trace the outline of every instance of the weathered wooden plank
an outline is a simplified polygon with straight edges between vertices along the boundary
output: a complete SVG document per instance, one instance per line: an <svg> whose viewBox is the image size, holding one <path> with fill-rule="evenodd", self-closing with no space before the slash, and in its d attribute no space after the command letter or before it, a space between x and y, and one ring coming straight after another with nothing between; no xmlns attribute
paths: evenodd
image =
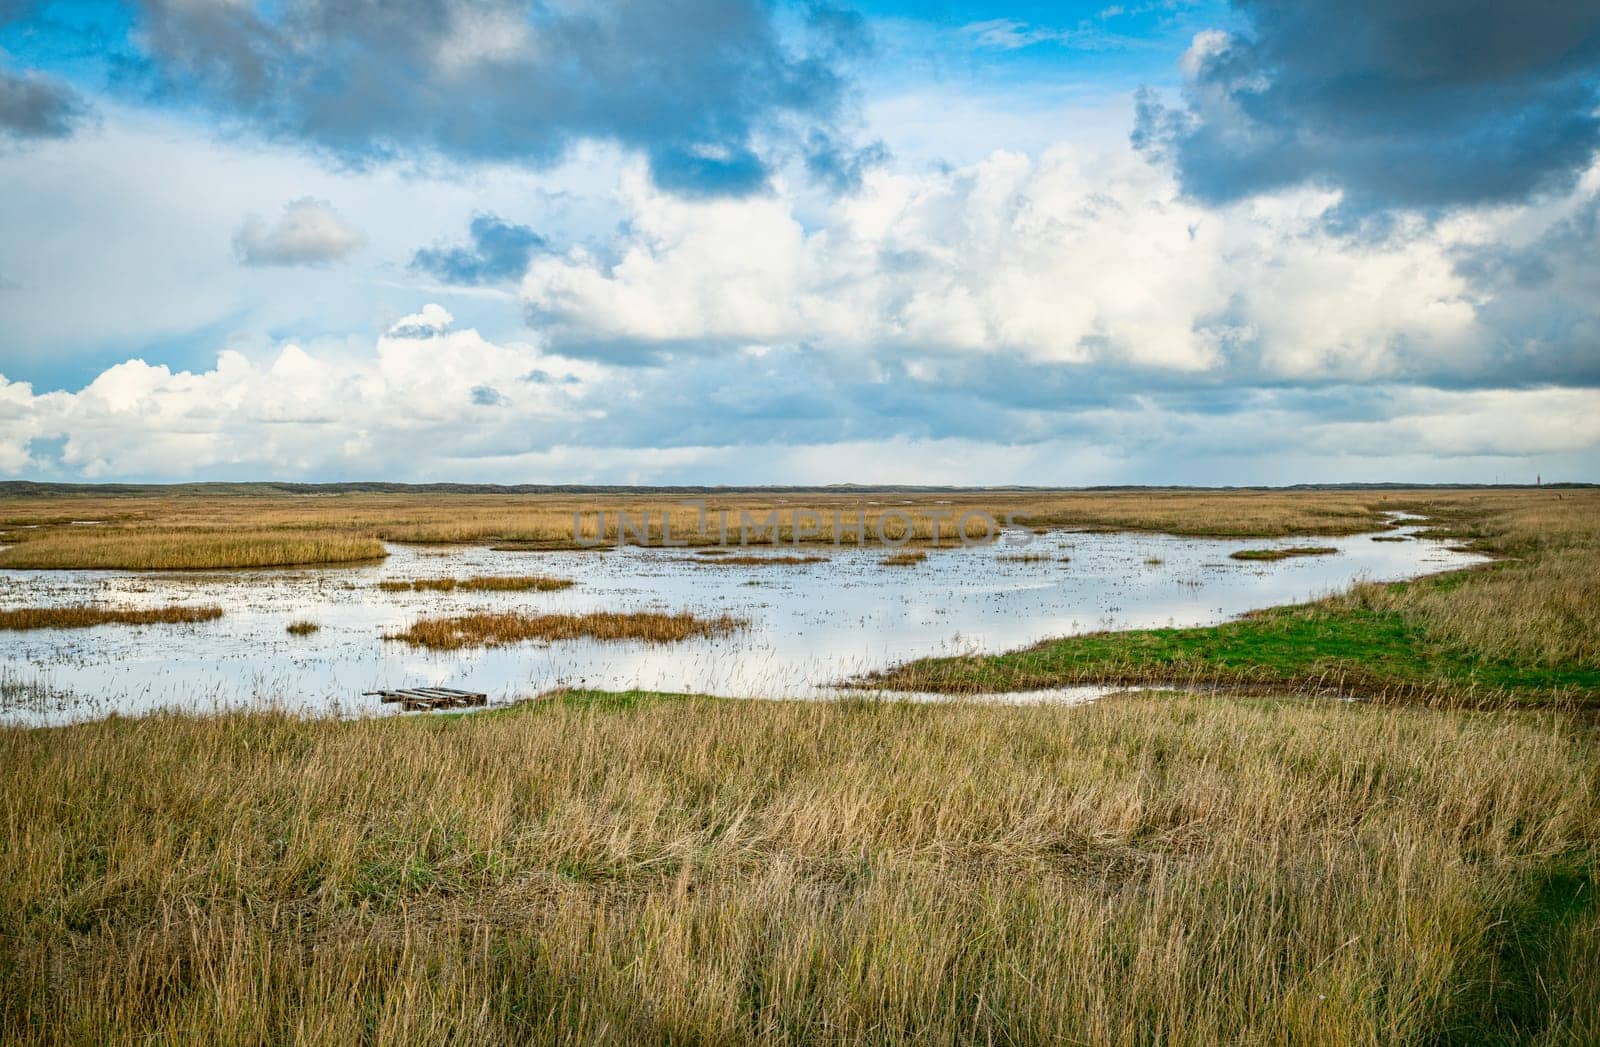
<svg viewBox="0 0 1600 1047"><path fill-rule="evenodd" d="M468 691L456 688L414 687L376 690L362 693L368 696L377 696L384 703L401 703L409 711L414 711L487 705L487 693Z"/></svg>

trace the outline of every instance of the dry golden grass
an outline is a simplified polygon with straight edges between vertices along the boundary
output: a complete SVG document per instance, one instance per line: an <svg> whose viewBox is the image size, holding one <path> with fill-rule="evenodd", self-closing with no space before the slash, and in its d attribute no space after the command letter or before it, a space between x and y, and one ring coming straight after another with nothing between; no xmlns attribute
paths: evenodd
<svg viewBox="0 0 1600 1047"><path fill-rule="evenodd" d="M1574 664L1600 667L1600 492L1587 490L1506 492L1418 502L1413 507L1439 523L1442 534L1465 540L1469 546L1502 558L1499 562L1461 577L1458 585L1413 585L1383 590L1359 587L1355 597L1378 608L1395 610L1425 627L1429 633L1486 656L1547 665Z"/></svg>
<svg viewBox="0 0 1600 1047"><path fill-rule="evenodd" d="M1298 546L1296 547L1239 550L1229 554L1231 559L1245 561L1277 561L1297 557L1331 555L1339 553L1338 548L1323 546Z"/></svg>
<svg viewBox="0 0 1600 1047"><path fill-rule="evenodd" d="M440 578L381 581L378 588L387 591L452 591L458 589L470 591L556 591L572 587L576 583L572 580L539 575L521 576L480 576L461 579L448 577Z"/></svg>
<svg viewBox="0 0 1600 1047"><path fill-rule="evenodd" d="M75 606L21 608L0 611L0 630L17 630L82 628L108 624L129 624L133 625L194 623L215 620L223 615L222 608L215 606L172 605L156 608L114 608L79 605Z"/></svg>
<svg viewBox="0 0 1600 1047"><path fill-rule="evenodd" d="M386 639L434 649L458 649L467 647L498 646L531 640L547 642L580 638L607 641L675 642L693 638L721 636L744 627L745 621L726 615L709 618L686 612L600 612L532 615L513 613L483 613L417 620L403 632L385 635Z"/></svg>
<svg viewBox="0 0 1600 1047"><path fill-rule="evenodd" d="M927 559L927 553L922 551L904 551L889 555L881 560L882 566L913 566L921 563Z"/></svg>
<svg viewBox="0 0 1600 1047"><path fill-rule="evenodd" d="M313 532L242 530L238 531L71 528L46 533L0 550L0 568L67 569L190 570L273 567L345 563L382 559L387 553L376 538Z"/></svg>
<svg viewBox="0 0 1600 1047"><path fill-rule="evenodd" d="M651 519L651 544L660 543L662 513L669 515L672 538L696 545L833 543L833 514L840 514L840 544L877 544L879 523L890 540L933 544L936 523L942 544L955 540L963 513L980 512L1042 532L1051 528L1116 529L1262 537L1353 533L1382 527L1382 513L1416 493L1345 491L1093 491L810 492L728 491L705 496L705 530L697 507L683 505L687 496L653 494L284 493L262 486L225 493L61 494L0 497L0 522L18 545L0 551L0 567L213 568L349 562L383 555L378 540L433 543L476 543L529 551L574 548L573 513L579 513L583 540L617 541L619 513L628 513L634 531L647 512ZM976 541L986 534L981 519L966 519L965 533ZM605 511L605 535L596 529L596 510ZM100 521L93 527L72 524L75 519Z"/></svg>
<svg viewBox="0 0 1600 1047"><path fill-rule="evenodd" d="M785 1043L1372 1044L1458 1042L1594 1043L1600 1036L1599 923L1591 900L1600 830L1600 754L1592 730L1552 713L1491 717L1316 703L1238 703L1172 695L1071 708L683 701L610 708L553 701L509 715L332 723L270 715L116 720L51 730L0 729L0 1040L10 1043Z"/></svg>
<svg viewBox="0 0 1600 1047"><path fill-rule="evenodd" d="M312 634L320 630L320 624L307 620L298 620L288 624L285 629L288 634L296 636L303 636Z"/></svg>

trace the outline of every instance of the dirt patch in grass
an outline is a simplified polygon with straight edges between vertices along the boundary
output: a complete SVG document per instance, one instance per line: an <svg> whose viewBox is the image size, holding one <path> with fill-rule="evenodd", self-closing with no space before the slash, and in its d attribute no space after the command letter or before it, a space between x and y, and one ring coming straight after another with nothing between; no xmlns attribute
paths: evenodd
<svg viewBox="0 0 1600 1047"><path fill-rule="evenodd" d="M465 579L439 578L382 581L377 585L381 590L394 592L413 591L556 591L571 587L576 583L570 579L536 576L473 576Z"/></svg>
<svg viewBox="0 0 1600 1047"><path fill-rule="evenodd" d="M383 638L432 649L452 649L501 646L531 640L547 642L572 639L664 643L724 635L746 627L745 620L726 615L706 619L688 612L592 612L580 614L555 614L533 615L514 613L476 614L418 620L402 633L388 634Z"/></svg>
<svg viewBox="0 0 1600 1047"><path fill-rule="evenodd" d="M24 608L0 611L0 630L81 628L107 624L129 624L133 625L194 623L214 620L223 616L222 608L214 606L172 606L134 609L79 606Z"/></svg>
<svg viewBox="0 0 1600 1047"><path fill-rule="evenodd" d="M1231 559L1243 561L1276 561L1298 557L1330 555L1337 554L1339 550L1334 547L1317 547L1301 546L1272 549L1251 549L1235 551L1229 555Z"/></svg>

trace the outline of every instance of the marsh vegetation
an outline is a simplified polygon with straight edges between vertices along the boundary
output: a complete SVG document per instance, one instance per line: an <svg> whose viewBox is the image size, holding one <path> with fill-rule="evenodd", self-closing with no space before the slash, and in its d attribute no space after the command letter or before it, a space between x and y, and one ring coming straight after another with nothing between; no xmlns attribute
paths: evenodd
<svg viewBox="0 0 1600 1047"><path fill-rule="evenodd" d="M123 608L79 605L70 606L17 608L0 610L0 630L71 629L110 624L140 625L197 623L214 620L223 616L221 607L178 605L148 608Z"/></svg>
<svg viewBox="0 0 1600 1047"><path fill-rule="evenodd" d="M947 544L964 534L973 541L986 538L985 524L969 511L1038 530L1130 530L1197 536L1269 537L1352 534L1381 528L1394 495L1355 491L1194 491L998 492L700 492L706 513L683 502L692 495L621 493L420 493L262 485L204 485L191 488L131 488L108 494L90 490L0 495L0 525L13 545L0 549L0 568L190 570L354 563L384 556L383 542L481 544L517 551L570 550L589 542L617 543L620 518L655 520L652 542L659 541L664 516L675 539L710 546L722 539L752 545L834 544L833 514L840 514L839 544L877 544L879 531L891 541L925 545ZM745 513L753 526L740 532Z"/></svg>
<svg viewBox="0 0 1600 1047"><path fill-rule="evenodd" d="M1289 547L1239 550L1229 554L1231 559L1243 561L1277 561L1296 557L1333 555L1339 552L1338 548L1327 546L1293 546Z"/></svg>
<svg viewBox="0 0 1600 1047"><path fill-rule="evenodd" d="M453 577L386 580L378 583L380 589L393 592L408 591L426 591L447 592L456 590L486 592L557 591L572 587L576 583L570 579L536 575L508 576L477 575L463 579Z"/></svg>
<svg viewBox="0 0 1600 1047"><path fill-rule="evenodd" d="M88 530L84 528L27 532L27 539L0 550L0 568L42 569L201 570L278 567L363 562L382 558L386 554L381 542L372 537L303 531L218 530L177 530L132 527Z"/></svg>
<svg viewBox="0 0 1600 1047"><path fill-rule="evenodd" d="M605 641L638 641L650 643L667 643L700 637L715 637L737 631L746 623L732 616L703 617L687 612L594 612L575 614L530 614L503 612L420 619L402 632L385 635L384 639L439 650L500 646L530 640L550 642L578 638Z"/></svg>
<svg viewBox="0 0 1600 1047"><path fill-rule="evenodd" d="M0 730L0 791L8 810L0 852L0 1036L8 1042L480 1042L1213 1043L1592 1042L1600 1035L1600 919L1594 895L1600 828L1600 754L1592 728L1561 713L1482 715L1291 700L1249 701L1176 695L1107 700L1087 707L932 706L893 702L775 703L568 692L501 714L353 722L311 721L269 714L110 720L55 730Z"/></svg>
<svg viewBox="0 0 1600 1047"><path fill-rule="evenodd" d="M865 678L867 686L959 693L1023 690L1083 683L1211 685L1332 692L1377 699L1457 703L1560 702L1600 705L1600 496L1600 491L1559 494L1509 493L1415 503L1440 521L1435 532L1501 558L1483 567L1405 582L1363 584L1307 605L1262 610L1212 628L1107 631L1045 641L1026 649L1002 654L920 660Z"/></svg>
<svg viewBox="0 0 1600 1047"><path fill-rule="evenodd" d="M871 684L963 695L1091 682L1177 684L1179 692L1110 696L1084 706L901 702L874 690L831 702L755 702L650 693L565 690L485 713L343 720L267 712L123 717L51 728L0 727L0 1042L321 1042L1363 1043L1600 1042L1600 739L1590 706L1600 704L1600 495L1593 491L1027 496L1056 515L1045 529L1168 523L1230 537L1204 557L1149 537L1107 553L1078 538L1082 574L1108 561L1144 586L1203 564L1258 589L1280 574L1319 570L1317 560L1249 568L1225 563L1232 539L1373 531L1396 509L1428 514L1434 535L1497 557L1485 567L1397 583L1368 583L1212 626L1092 632L1005 652L918 660L875 675ZM720 611L519 613L492 591L450 602L496 610L420 618L390 638L431 651L587 638L659 643L736 634L746 622ZM395 541L359 501L337 496L255 526ZM167 534L171 517L119 518L114 500L60 512L132 534ZM43 706L59 700L45 681L0 673L0 702ZM465 523L526 542L522 509L494 519L469 507ZM51 541L52 524L9 506L18 547ZM919 572L878 571L880 552L860 550L870 581L939 574L956 550ZM1360 538L1327 565L1410 555ZM414 612L421 600L361 582L345 588ZM464 592L476 575L461 571L403 592ZM784 597L821 568L759 578ZM421 506L406 527L466 526ZM742 579L683 566L703 586ZM893 554L922 563L931 541ZM627 551L597 561L626 572Z"/></svg>
<svg viewBox="0 0 1600 1047"><path fill-rule="evenodd" d="M824 556L808 555L755 555L723 554L715 558L697 559L689 561L714 566L793 566L826 562L828 558ZM708 555L712 551L706 550L701 555Z"/></svg>

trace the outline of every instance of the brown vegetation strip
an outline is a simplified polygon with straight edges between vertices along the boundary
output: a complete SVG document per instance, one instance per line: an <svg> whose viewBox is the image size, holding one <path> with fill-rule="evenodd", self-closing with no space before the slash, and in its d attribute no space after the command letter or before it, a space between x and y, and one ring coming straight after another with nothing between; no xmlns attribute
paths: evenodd
<svg viewBox="0 0 1600 1047"><path fill-rule="evenodd" d="M378 588L387 591L452 591L458 589L470 591L554 591L569 588L575 584L572 580L551 576L475 576L464 579L440 578L381 581Z"/></svg>
<svg viewBox="0 0 1600 1047"><path fill-rule="evenodd" d="M593 612L581 614L552 614L486 613L418 620L402 633L388 634L383 638L434 649L455 649L478 646L500 646L527 640L552 641L583 638L605 641L634 640L661 643L724 635L746 626L744 620L725 615L706 619L687 612L670 613L654 612Z"/></svg>
<svg viewBox="0 0 1600 1047"><path fill-rule="evenodd" d="M1291 547L1275 549L1254 549L1240 550L1230 554L1231 559L1246 561L1276 561L1295 557L1329 555L1338 553L1338 549L1333 547Z"/></svg>
<svg viewBox="0 0 1600 1047"><path fill-rule="evenodd" d="M821 556L799 555L725 555L716 559L687 561L709 566L752 566L797 565L826 562L829 558ZM699 555L710 555L703 553Z"/></svg>
<svg viewBox="0 0 1600 1047"><path fill-rule="evenodd" d="M1023 528L1128 530L1263 537L1370 532L1384 527L1383 513L1423 494L1401 491L1102 491L816 492L729 491L707 498L705 515L662 493L370 492L331 485L312 491L262 484L231 488L135 488L114 492L56 491L0 496L0 525L18 545L0 551L0 566L64 569L212 569L340 563L380 558L383 540L422 543L470 543L526 552L579 548L572 533L574 512L580 515L586 541L596 539L596 510L605 510L605 541L615 544L619 512L652 516L651 545L660 541L662 512L669 514L672 536L695 543L712 541L723 519L736 537L746 511L758 524L748 529L748 544L832 543L834 512L842 514L840 542L856 542L856 513L863 512L863 544L876 545L879 522L890 539L930 544L938 513L940 540L949 543L962 516L980 512ZM1430 491L1425 497L1465 502L1481 494ZM966 534L975 541L986 537L982 519L970 517ZM71 520L105 520L94 529L71 525ZM810 513L825 515L820 528ZM777 528L765 526L775 512Z"/></svg>
<svg viewBox="0 0 1600 1047"><path fill-rule="evenodd" d="M927 558L927 553L920 551L910 551L897 553L884 558L880 563L885 566L911 566L921 563Z"/></svg>
<svg viewBox="0 0 1600 1047"><path fill-rule="evenodd" d="M105 624L173 624L209 621L222 617L222 608L215 606L169 606L157 608L108 608L78 605L73 606L24 608L0 611L0 630L19 630L88 627Z"/></svg>
<svg viewBox="0 0 1600 1047"><path fill-rule="evenodd" d="M0 550L0 567L27 569L199 570L317 565L377 560L387 555L382 543L375 538L319 532L208 531L162 530L68 529L35 537Z"/></svg>

